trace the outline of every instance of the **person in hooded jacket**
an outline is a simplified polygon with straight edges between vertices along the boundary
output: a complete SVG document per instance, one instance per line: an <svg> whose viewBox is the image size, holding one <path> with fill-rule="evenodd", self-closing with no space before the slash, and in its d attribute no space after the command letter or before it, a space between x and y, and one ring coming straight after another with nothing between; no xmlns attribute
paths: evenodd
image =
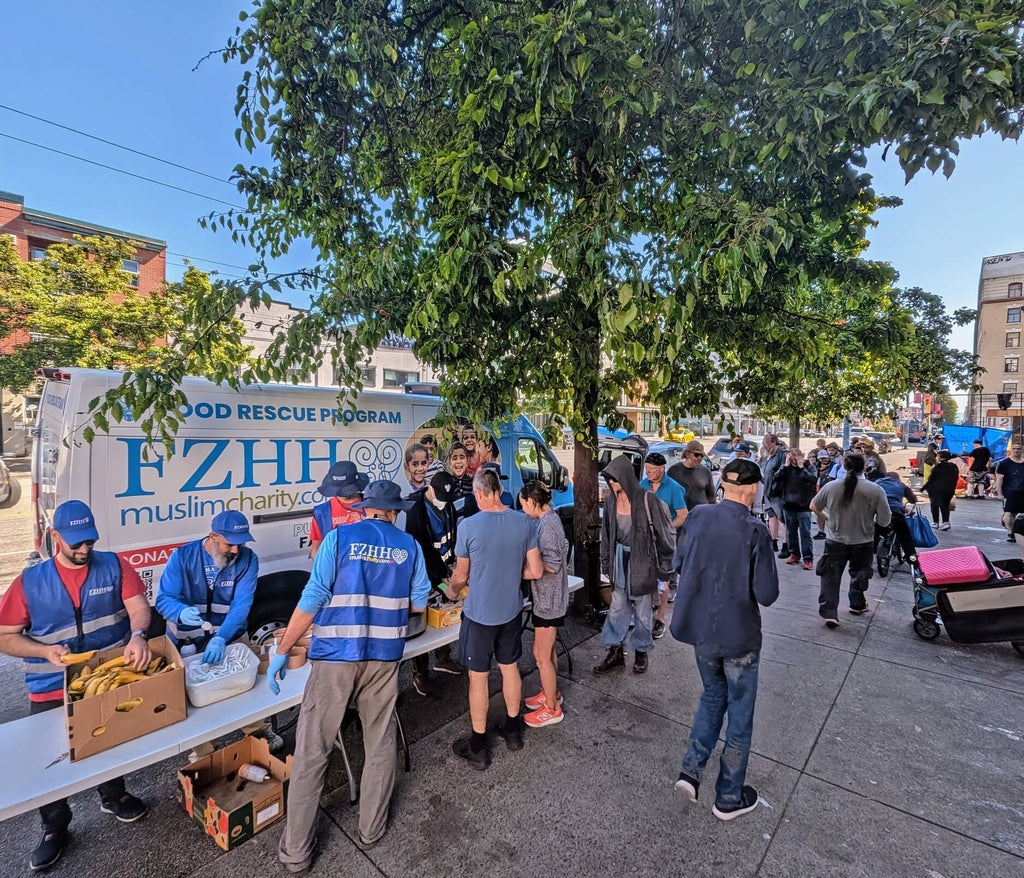
<svg viewBox="0 0 1024 878"><path fill-rule="evenodd" d="M792 449L787 453L785 466L776 474L775 481L782 499L788 546L787 564L796 565L802 560L804 569L813 570L813 544L810 531L811 520L810 503L817 492L816 470L804 461L803 451Z"/></svg>
<svg viewBox="0 0 1024 878"><path fill-rule="evenodd" d="M605 504L601 528L601 568L613 586L612 599L599 640L608 650L605 659L592 670L597 675L604 675L625 666L624 648L628 637L634 652L633 673L644 673L648 666L648 653L653 647L653 598L657 593L659 580L670 567L675 545L675 538L667 505L640 486L628 456L620 456L613 459L602 472L610 488Z"/></svg>

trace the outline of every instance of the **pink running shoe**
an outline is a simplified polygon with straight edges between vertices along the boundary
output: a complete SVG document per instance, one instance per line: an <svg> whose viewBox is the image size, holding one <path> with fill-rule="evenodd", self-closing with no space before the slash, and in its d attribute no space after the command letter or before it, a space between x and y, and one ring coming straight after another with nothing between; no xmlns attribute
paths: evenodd
<svg viewBox="0 0 1024 878"><path fill-rule="evenodd" d="M532 728L538 728L549 725L560 723L564 715L560 707L557 707L553 710L545 706L537 710L527 714L524 718L525 723Z"/></svg>
<svg viewBox="0 0 1024 878"><path fill-rule="evenodd" d="M542 691L533 696L526 698L524 702L525 706L528 711L535 711L545 706L544 692ZM559 708L563 703L563 699L562 695L559 691L557 694L557 701Z"/></svg>

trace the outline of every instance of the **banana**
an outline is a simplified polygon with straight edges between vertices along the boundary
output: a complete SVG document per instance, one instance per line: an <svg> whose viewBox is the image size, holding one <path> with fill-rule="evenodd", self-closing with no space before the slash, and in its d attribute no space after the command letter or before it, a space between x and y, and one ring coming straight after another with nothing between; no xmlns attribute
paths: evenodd
<svg viewBox="0 0 1024 878"><path fill-rule="evenodd" d="M82 669L77 679L86 680L90 678L94 673L92 669L86 664Z"/></svg>
<svg viewBox="0 0 1024 878"><path fill-rule="evenodd" d="M145 675L149 676L159 672L165 663L164 657L160 656L155 656L145 670Z"/></svg>
<svg viewBox="0 0 1024 878"><path fill-rule="evenodd" d="M80 677L73 681L68 685L69 692L75 693L84 691L87 682Z"/></svg>
<svg viewBox="0 0 1024 878"><path fill-rule="evenodd" d="M114 678L110 676L106 676L100 683L94 694L101 694L109 689L114 681Z"/></svg>
<svg viewBox="0 0 1024 878"><path fill-rule="evenodd" d="M171 663L171 664L161 669L159 672L160 674L170 672L177 670L179 666L175 663Z"/></svg>
<svg viewBox="0 0 1024 878"><path fill-rule="evenodd" d="M87 681L83 693L83 697L86 698L94 696L97 692L100 686L106 678L105 675L95 674Z"/></svg>
<svg viewBox="0 0 1024 878"><path fill-rule="evenodd" d="M143 697L137 697L121 703L116 706L115 710L119 712L129 712L143 703Z"/></svg>
<svg viewBox="0 0 1024 878"><path fill-rule="evenodd" d="M93 737L97 737L103 734L106 730L106 726L99 726L93 730L92 735Z"/></svg>
<svg viewBox="0 0 1024 878"><path fill-rule="evenodd" d="M126 660L123 655L122 655L103 663L96 668L93 673L98 674L104 671L108 671L126 665Z"/></svg>
<svg viewBox="0 0 1024 878"><path fill-rule="evenodd" d="M117 671L114 675L114 683L110 688L115 688L114 684L118 685L122 685L128 683L137 682L146 679L146 675L142 673L124 669Z"/></svg>
<svg viewBox="0 0 1024 878"><path fill-rule="evenodd" d="M91 650L91 651L79 653L66 653L60 657L61 662L67 665L71 665L83 663L92 659L96 654L98 650Z"/></svg>

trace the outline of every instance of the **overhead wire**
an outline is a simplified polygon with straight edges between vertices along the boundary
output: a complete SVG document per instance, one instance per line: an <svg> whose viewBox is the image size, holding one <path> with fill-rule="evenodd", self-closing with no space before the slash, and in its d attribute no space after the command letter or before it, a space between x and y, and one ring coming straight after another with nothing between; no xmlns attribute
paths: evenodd
<svg viewBox="0 0 1024 878"><path fill-rule="evenodd" d="M134 154L228 185L233 185L229 180L150 154L54 121L4 104L0 104L1 109L44 123Z"/></svg>
<svg viewBox="0 0 1024 878"><path fill-rule="evenodd" d="M0 132L1 137L73 159L170 189L222 204L235 209L244 210L242 206L234 203L162 181L99 162L25 139L2 132Z"/></svg>

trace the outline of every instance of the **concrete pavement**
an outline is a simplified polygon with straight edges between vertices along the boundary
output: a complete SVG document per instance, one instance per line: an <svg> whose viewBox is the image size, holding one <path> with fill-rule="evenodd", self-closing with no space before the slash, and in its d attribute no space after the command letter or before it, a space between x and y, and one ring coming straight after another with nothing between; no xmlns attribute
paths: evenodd
<svg viewBox="0 0 1024 878"><path fill-rule="evenodd" d="M355 847L356 811L350 805L340 760L334 759L323 804L320 854L311 874L365 876L529 875L904 876L1024 875L1024 660L1006 644L972 647L919 640L911 630L912 590L906 567L871 585L869 614L859 618L844 613L839 631L824 630L817 613L817 577L779 562L783 591L777 604L765 611L760 686L748 780L760 789L763 805L749 815L725 825L710 814L716 762L710 764L699 804L691 805L672 789L701 689L690 650L667 637L657 642L648 674L594 678L589 669L603 654L594 631L575 617L566 634L576 663L574 678L561 677L567 716L561 725L527 733L527 748L514 754L499 745L493 766L482 774L467 769L451 752L451 740L468 729L465 678L438 679L441 696L429 702L413 692L409 667L402 670L400 711L411 743L413 771L399 777L388 836L365 854ZM173 799L175 762L169 761L130 778L129 787L150 801L153 811L141 824L120 827L99 812L93 795L73 797L75 841L52 874L88 878L130 871L139 876L260 876L279 873L275 852L281 828L272 828L225 855L183 813ZM960 501L950 532L940 534L941 546L978 544L994 559L1020 554L1002 535L997 501ZM34 814L0 823L0 874L21 875L38 831ZM538 687L527 634L523 664L527 695ZM0 666L8 689L22 686L9 662ZM349 753L361 754L358 732L352 730ZM499 695L492 702L492 717L502 711Z"/></svg>

